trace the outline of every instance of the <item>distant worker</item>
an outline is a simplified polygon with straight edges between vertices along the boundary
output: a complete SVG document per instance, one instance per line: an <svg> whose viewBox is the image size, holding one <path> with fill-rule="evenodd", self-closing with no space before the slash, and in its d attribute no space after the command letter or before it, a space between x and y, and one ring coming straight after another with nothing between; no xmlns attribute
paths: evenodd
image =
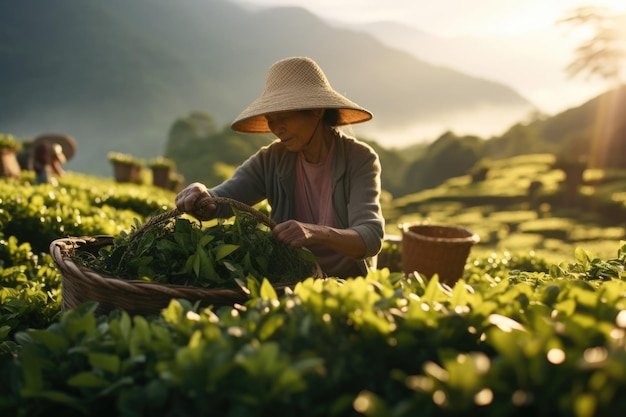
<svg viewBox="0 0 626 417"><path fill-rule="evenodd" d="M66 162L66 158L63 152L63 147L59 144L52 144L43 142L36 145L33 151L33 167L35 171L35 183L38 184L51 182L51 179L55 176L60 177L64 175L65 173L62 167Z"/></svg>

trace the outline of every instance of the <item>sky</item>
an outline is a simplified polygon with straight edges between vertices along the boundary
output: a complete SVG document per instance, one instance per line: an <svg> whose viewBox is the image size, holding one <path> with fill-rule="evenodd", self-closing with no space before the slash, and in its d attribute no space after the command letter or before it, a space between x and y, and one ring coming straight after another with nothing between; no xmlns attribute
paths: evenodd
<svg viewBox="0 0 626 417"><path fill-rule="evenodd" d="M613 14L626 13L626 0L404 0L231 0L249 7L296 6L305 8L317 15L330 20L349 23L364 23L380 21L393 21L405 24L435 36L446 38L465 37L505 37L520 46L528 38L525 54L533 54L527 50L536 47L536 56L543 60L545 67L543 81L546 85L540 85L541 79L523 79L523 74L504 71L480 74L472 74L507 83L547 113L555 113L580 104L606 90L606 83L600 79L586 79L582 76L577 79L568 78L564 69L574 56L574 49L582 38L573 31L555 22L580 6L594 6L605 7ZM541 36L550 36L551 40L544 43L536 41ZM557 46L553 39L562 39L563 44Z"/></svg>
<svg viewBox="0 0 626 417"><path fill-rule="evenodd" d="M626 2L622 0L436 0L268 0L236 0L237 3L265 7L284 5L290 5L303 7L322 17L354 23L361 23L385 20L401 22L433 34L443 36L472 35L488 35L522 33L552 27L557 19L562 18L565 13L580 6L605 6L618 13L626 12Z"/></svg>

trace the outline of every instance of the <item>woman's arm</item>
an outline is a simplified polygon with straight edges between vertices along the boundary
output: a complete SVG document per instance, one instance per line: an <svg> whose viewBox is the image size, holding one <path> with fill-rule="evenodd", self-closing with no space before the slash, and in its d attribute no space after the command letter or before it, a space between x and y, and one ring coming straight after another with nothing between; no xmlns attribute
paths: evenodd
<svg viewBox="0 0 626 417"><path fill-rule="evenodd" d="M292 246L297 247L308 246L316 244L321 244L340 254L357 259L364 257L366 249L365 244L361 236L357 231L350 229L340 229L326 226L304 223L294 220L291 220L278 224L274 227L273 231L276 238Z"/></svg>

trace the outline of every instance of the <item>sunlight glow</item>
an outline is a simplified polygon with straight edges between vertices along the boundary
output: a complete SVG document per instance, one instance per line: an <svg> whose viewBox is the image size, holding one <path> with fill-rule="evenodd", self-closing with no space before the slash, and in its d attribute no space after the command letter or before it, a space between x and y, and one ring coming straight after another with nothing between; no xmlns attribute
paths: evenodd
<svg viewBox="0 0 626 417"><path fill-rule="evenodd" d="M585 25L564 25L557 23L581 7L602 7L612 16L626 14L626 1L618 0L479 0L469 2L461 0L441 0L437 2L416 2L412 0L391 0L384 2L377 0L320 0L313 2L306 0L229 0L252 11L280 6L301 7L339 28L349 29L352 24L360 31L367 24L374 28L374 23L390 22L405 26L431 38L434 45L442 44L448 46L437 53L422 46L415 49L409 45L396 45L430 63L447 67L469 75L501 83L512 88L529 101L533 107L528 109L503 108L467 109L458 112L415 122L409 120L391 127L381 119L375 118L367 124L354 126L354 133L359 136L378 138L386 145L401 147L432 141L448 130L460 135L477 135L483 137L500 135L533 111L551 115L579 106L610 89L608 81L600 77L568 76L566 68L574 60L576 48L593 34L592 29ZM606 116L599 123L595 133L596 153L594 157L601 162L607 121ZM459 55L459 50L449 47L457 41L471 46L479 52L477 59ZM399 42L399 36L391 36L392 42Z"/></svg>
<svg viewBox="0 0 626 417"><path fill-rule="evenodd" d="M363 23L381 21L397 21L430 33L448 37L464 35L510 35L545 29L551 27L556 19L561 18L564 12L583 6L604 6L618 13L626 10L623 0L553 0L548 2L544 0L512 0L504 2L499 0L482 0L470 2L459 0L441 0L437 2L416 2L412 0L390 0L383 2L376 0L317 0L313 2L306 0L232 0L233 2L255 8L263 8L281 6L296 6L305 8L318 15L333 21L352 23Z"/></svg>
<svg viewBox="0 0 626 417"><path fill-rule="evenodd" d="M594 348L589 348L584 351L584 358L587 363L598 363L602 362L606 360L608 356L608 351L603 347L596 347Z"/></svg>
<svg viewBox="0 0 626 417"><path fill-rule="evenodd" d="M619 96L616 94L610 94L603 97L599 104L594 127L590 155L589 167L604 167L608 157L608 147L610 139L613 135L613 132L624 115L618 113L619 105Z"/></svg>
<svg viewBox="0 0 626 417"><path fill-rule="evenodd" d="M365 413L370 409L371 405L371 400L369 395L366 395L362 393L353 401L353 406L356 411L360 413Z"/></svg>
<svg viewBox="0 0 626 417"><path fill-rule="evenodd" d="M560 364L564 362L566 358L565 352L563 350L554 348L548 351L546 356L549 362L556 365Z"/></svg>
<svg viewBox="0 0 626 417"><path fill-rule="evenodd" d="M489 404L493 401L494 396L493 391L487 388L482 389L482 390L475 394L474 398L475 404L481 406L485 406Z"/></svg>

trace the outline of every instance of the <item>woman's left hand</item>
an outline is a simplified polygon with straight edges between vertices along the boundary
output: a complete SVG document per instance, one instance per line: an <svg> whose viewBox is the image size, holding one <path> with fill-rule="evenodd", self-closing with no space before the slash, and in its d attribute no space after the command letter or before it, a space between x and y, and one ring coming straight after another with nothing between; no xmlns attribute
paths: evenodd
<svg viewBox="0 0 626 417"><path fill-rule="evenodd" d="M307 246L315 242L312 241L315 235L316 229L321 227L321 226L304 223L294 220L290 220L277 224L272 230L276 238L281 241L294 247L298 247Z"/></svg>
<svg viewBox="0 0 626 417"><path fill-rule="evenodd" d="M355 230L349 229L339 229L328 226L304 223L294 220L289 220L278 224L272 229L276 238L281 241L294 247L308 247L315 244L321 244L332 250L349 257L359 258L365 255L365 244L362 238Z"/></svg>

